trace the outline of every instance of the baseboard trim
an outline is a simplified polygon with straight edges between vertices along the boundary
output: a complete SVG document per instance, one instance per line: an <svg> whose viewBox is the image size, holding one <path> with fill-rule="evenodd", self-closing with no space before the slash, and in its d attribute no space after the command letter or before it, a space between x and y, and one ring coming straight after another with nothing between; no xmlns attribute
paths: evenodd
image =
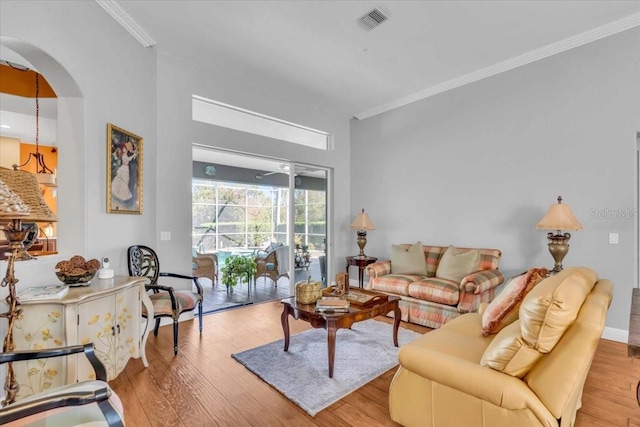
<svg viewBox="0 0 640 427"><path fill-rule="evenodd" d="M628 343L629 332L626 330L608 327L605 327L602 336L602 338L610 340L624 343Z"/></svg>

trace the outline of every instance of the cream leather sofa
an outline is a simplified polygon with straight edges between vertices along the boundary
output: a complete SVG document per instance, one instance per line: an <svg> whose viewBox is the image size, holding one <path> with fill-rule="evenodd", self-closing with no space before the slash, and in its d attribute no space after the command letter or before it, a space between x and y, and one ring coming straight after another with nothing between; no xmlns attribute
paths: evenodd
<svg viewBox="0 0 640 427"><path fill-rule="evenodd" d="M593 270L581 267L567 269L538 283L525 298L520 306L518 319L495 335L482 336L482 312L464 314L433 331L402 347L399 353L400 366L390 386L389 406L391 419L405 426L436 427L485 427L572 426L575 420L576 411L580 408L583 386L605 324L606 315L612 296L612 284L608 280L600 279Z"/></svg>

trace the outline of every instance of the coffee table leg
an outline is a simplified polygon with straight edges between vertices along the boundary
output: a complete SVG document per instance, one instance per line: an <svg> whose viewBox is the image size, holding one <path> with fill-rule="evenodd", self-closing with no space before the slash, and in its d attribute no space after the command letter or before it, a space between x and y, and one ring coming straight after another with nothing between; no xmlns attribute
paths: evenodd
<svg viewBox="0 0 640 427"><path fill-rule="evenodd" d="M283 312L281 315L281 320L284 336L284 352L288 351L289 344L290 334L288 319L289 314L287 305L285 305L284 308Z"/></svg>
<svg viewBox="0 0 640 427"><path fill-rule="evenodd" d="M394 310L393 308L394 313L393 334L394 344L397 348L399 346L398 341L398 331L401 319L401 311L399 307L397 300L394 304Z"/></svg>
<svg viewBox="0 0 640 427"><path fill-rule="evenodd" d="M329 376L329 379L333 377L334 368L335 352L335 348L337 327L334 321L327 324L327 335L328 339L327 343L328 351Z"/></svg>

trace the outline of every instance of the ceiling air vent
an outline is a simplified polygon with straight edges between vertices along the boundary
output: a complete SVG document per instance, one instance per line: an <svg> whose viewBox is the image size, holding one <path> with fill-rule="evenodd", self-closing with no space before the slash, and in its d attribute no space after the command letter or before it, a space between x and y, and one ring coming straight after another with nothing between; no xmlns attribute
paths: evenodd
<svg viewBox="0 0 640 427"><path fill-rule="evenodd" d="M358 20L365 26L370 29L372 29L376 27L387 20L388 18L383 12L376 8L375 8L369 12L362 17Z"/></svg>

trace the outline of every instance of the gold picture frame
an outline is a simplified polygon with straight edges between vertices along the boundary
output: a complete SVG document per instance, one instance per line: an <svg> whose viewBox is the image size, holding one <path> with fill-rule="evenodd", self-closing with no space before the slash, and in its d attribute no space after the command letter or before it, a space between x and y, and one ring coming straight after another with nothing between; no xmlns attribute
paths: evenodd
<svg viewBox="0 0 640 427"><path fill-rule="evenodd" d="M107 213L142 214L143 176L143 138L116 126L108 122L107 127Z"/></svg>

